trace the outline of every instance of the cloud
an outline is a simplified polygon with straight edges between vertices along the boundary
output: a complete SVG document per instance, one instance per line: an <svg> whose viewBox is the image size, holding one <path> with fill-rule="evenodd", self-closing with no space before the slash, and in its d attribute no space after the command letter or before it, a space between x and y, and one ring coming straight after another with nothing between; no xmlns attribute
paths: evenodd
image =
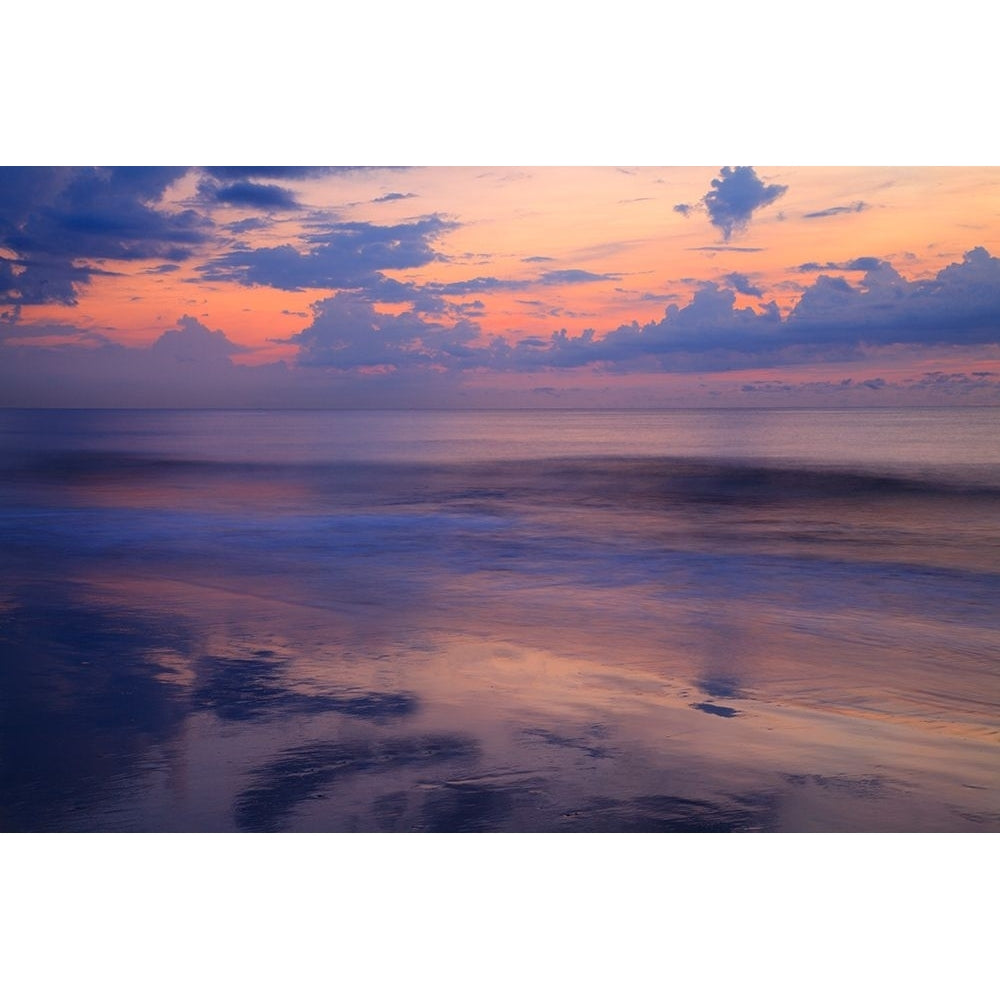
<svg viewBox="0 0 1000 1000"><path fill-rule="evenodd" d="M159 361L167 361L179 364L213 365L227 364L232 355L247 352L248 348L230 341L221 330L211 331L197 320L185 314L178 320L176 329L165 331L153 344L150 349L153 358Z"/></svg>
<svg viewBox="0 0 1000 1000"><path fill-rule="evenodd" d="M838 206L814 212L804 214L803 218L807 219L822 218L843 214L859 213L868 210L871 206L862 201L858 201L848 206Z"/></svg>
<svg viewBox="0 0 1000 1000"><path fill-rule="evenodd" d="M787 187L780 185L765 185L757 175L753 167L744 166L732 168L727 166L722 168L719 177L711 180L711 189L701 201L713 226L719 229L724 241L728 242L733 236L746 230L754 212L773 203L787 191ZM675 210L687 215L692 206L678 205Z"/></svg>
<svg viewBox="0 0 1000 1000"><path fill-rule="evenodd" d="M50 303L76 305L78 288L89 283L92 276L109 273L99 262L157 259L178 262L188 259L212 234L211 220L190 209L176 212L155 207L167 187L186 172L184 168L87 168L0 168L0 302L24 305Z"/></svg>
<svg viewBox="0 0 1000 1000"><path fill-rule="evenodd" d="M805 290L788 318L791 328L833 342L852 336L867 343L903 343L942 344L995 343L1000 337L995 320L1000 314L1000 262L980 247L966 253L961 263L948 266L932 279L908 283L889 263L863 257L852 264L869 263L859 287L854 287L842 278L820 274L813 285Z"/></svg>
<svg viewBox="0 0 1000 1000"><path fill-rule="evenodd" d="M385 276L377 272L360 284L356 291L360 298L373 303L409 303L419 312L438 314L453 311L456 307L449 303L430 287L422 286L412 282L402 282Z"/></svg>
<svg viewBox="0 0 1000 1000"><path fill-rule="evenodd" d="M480 335L478 326L464 319L450 325L428 321L411 311L395 314L378 311L364 296L353 292L341 292L313 304L314 322L288 341L299 346L298 365L340 369L385 369L396 370L424 367L463 368L482 352L467 346Z"/></svg>
<svg viewBox="0 0 1000 1000"><path fill-rule="evenodd" d="M684 203L673 205L673 211L677 212L685 217L689 216L696 206Z"/></svg>
<svg viewBox="0 0 1000 1000"><path fill-rule="evenodd" d="M535 278L523 279L507 279L490 276L478 276L464 281L444 283L430 283L424 288L433 294L450 296L508 291L519 291L538 286L570 285L621 279L622 274L600 274L580 269L563 269L543 272ZM539 258L546 261L551 258Z"/></svg>
<svg viewBox="0 0 1000 1000"><path fill-rule="evenodd" d="M818 274L786 316L762 296L751 306L737 307L739 286L754 289L748 276L733 272L721 283L701 283L687 304L670 304L655 322L624 324L601 335L591 327L574 336L562 329L548 337L528 336L513 344L498 337L487 343L477 322L452 307L433 318L415 305L429 290L377 275L372 287L340 292L314 303L310 323L284 342L299 349L295 364L244 366L233 362L245 350L238 342L186 315L147 348L127 348L100 334L64 326L3 325L0 352L0 395L8 405L129 406L411 405L441 405L459 400L466 373L568 372L588 368L609 373L723 371L877 358L886 347L901 345L911 351L946 346L1000 347L1000 260L977 247L930 279L907 281L886 262L870 258L871 267L855 285L838 274ZM901 383L874 374L858 380L808 383L794 388L818 394L850 390L852 400L924 393L991 401L999 390L996 375L981 365L974 371L928 371L919 379ZM789 393L787 381L746 382L745 393ZM378 296L397 305L389 310L377 309Z"/></svg>
<svg viewBox="0 0 1000 1000"><path fill-rule="evenodd" d="M747 228L754 212L772 203L786 192L787 187L779 185L765 185L757 176L752 167L723 167L718 178L711 180L712 190L705 195L704 201L710 220L721 232L725 241L729 240L734 232L741 232Z"/></svg>
<svg viewBox="0 0 1000 1000"><path fill-rule="evenodd" d="M1000 383L996 382L997 372L990 372L974 371L970 373L933 371L925 373L920 379L913 380L912 385L917 388L925 388L944 389L964 394L986 388L995 389L1000 387Z"/></svg>
<svg viewBox="0 0 1000 1000"><path fill-rule="evenodd" d="M668 302L675 301L681 297L678 293L664 293L644 292L628 289L624 287L615 287L615 292L625 297L644 302Z"/></svg>
<svg viewBox="0 0 1000 1000"><path fill-rule="evenodd" d="M759 287L753 285L748 276L735 272L724 276L723 280L735 290L743 294L756 297L762 297L764 293Z"/></svg>
<svg viewBox="0 0 1000 1000"><path fill-rule="evenodd" d="M789 329L804 338L842 342L853 340L870 344L991 344L1000 340L996 317L1000 316L1000 261L980 246L964 254L962 262L949 265L931 279L908 282L887 262L868 257L850 261L845 269L864 269L865 276L858 287L851 286L843 279L819 274L814 284L805 290L786 321Z"/></svg>
<svg viewBox="0 0 1000 1000"><path fill-rule="evenodd" d="M240 235L246 232L259 230L268 228L273 225L273 220L263 217L255 216L250 217L225 225L223 228L234 235Z"/></svg>
<svg viewBox="0 0 1000 1000"><path fill-rule="evenodd" d="M116 344L115 342L99 330L93 329L83 329L71 323L43 323L21 324L18 318L11 317L7 322L0 323L0 342L9 345L25 345L49 347L62 345L91 347Z"/></svg>
<svg viewBox="0 0 1000 1000"><path fill-rule="evenodd" d="M101 272L97 269L75 264L67 260L38 253L31 256L24 255L12 258L0 257L0 302L14 307L11 312L3 312L5 317L18 315L22 306L49 303L76 306L78 287L89 283L92 275Z"/></svg>
<svg viewBox="0 0 1000 1000"><path fill-rule="evenodd" d="M0 328L19 333L18 342L0 343L0 397L7 406L50 407L213 407L244 408L358 406L440 406L462 402L460 375L466 366L476 364L477 354L463 345L479 331L472 323L430 324L409 313L397 318L382 315L361 300L359 318L373 317L374 342L365 344L365 327L338 325L333 310L320 308L301 346L301 364L276 363L249 365L233 363L245 349L218 331L211 331L191 317L183 317L150 347L127 347L68 325ZM346 351L336 351L338 336L354 342ZM361 364L362 358L379 362L371 367Z"/></svg>
<svg viewBox="0 0 1000 1000"><path fill-rule="evenodd" d="M585 283L621 279L622 274L598 274L578 269L568 269L544 272L538 280L545 285Z"/></svg>
<svg viewBox="0 0 1000 1000"><path fill-rule="evenodd" d="M828 262L824 264L809 262L798 266L797 271L804 273L832 270L849 271L869 271L879 268L883 262L879 258L867 256L844 262Z"/></svg>
<svg viewBox="0 0 1000 1000"><path fill-rule="evenodd" d="M372 199L373 203L377 203L416 198L418 195L411 193L390 192L382 196Z"/></svg>
<svg viewBox="0 0 1000 1000"><path fill-rule="evenodd" d="M199 191L202 195L222 204L267 210L291 210L301 207L291 190L272 184L262 184L249 181L239 181L221 187L209 184L200 185Z"/></svg>
<svg viewBox="0 0 1000 1000"><path fill-rule="evenodd" d="M763 365L862 358L869 349L882 346L994 345L1000 342L1000 261L978 247L930 280L908 282L887 263L873 258L858 258L872 265L856 288L842 277L819 274L784 319L773 300L758 308L736 308L734 291L709 283L700 286L687 306L669 305L661 321L622 325L599 339L591 329L574 338L561 331L542 344L526 338L512 348L497 350L496 363L519 371L594 365L616 371L657 370L690 371L735 370ZM736 274L733 288L745 279Z"/></svg>
<svg viewBox="0 0 1000 1000"><path fill-rule="evenodd" d="M478 276L464 281L443 283L429 283L425 288L439 295L462 295L506 291L515 291L524 289L531 286L534 282L521 279L502 279L491 276Z"/></svg>
<svg viewBox="0 0 1000 1000"><path fill-rule="evenodd" d="M720 245L703 246L687 248L689 251L698 252L727 252L750 253L762 252L764 248L758 247L743 247Z"/></svg>
<svg viewBox="0 0 1000 1000"><path fill-rule="evenodd" d="M63 326L60 345L24 343L0 346L0 395L7 405L164 407L294 405L296 394L291 374L284 364L248 366L234 364L232 358L248 350L218 331L211 331L196 319L185 315L148 347L127 347L85 331ZM34 328L28 326L17 328L23 335Z"/></svg>
<svg viewBox="0 0 1000 1000"><path fill-rule="evenodd" d="M439 258L432 244L438 236L455 228L457 224L434 215L411 222L385 226L364 222L342 223L306 236L307 247L301 250L289 244L272 247L236 250L216 258L198 268L206 279L213 281L231 281L250 286L261 285L292 291L308 288L343 289L356 288L375 279L382 271L415 268Z"/></svg>
<svg viewBox="0 0 1000 1000"><path fill-rule="evenodd" d="M740 386L740 393L752 393L767 397L770 402L781 396L791 399L804 395L816 398L835 397L837 403L866 404L876 394L887 396L894 402L922 402L958 399L965 403L985 403L994 405L1000 397L1000 382L964 373L929 372L919 378L905 378L896 382L880 376L859 380L848 378L812 381L788 381L780 379L757 380Z"/></svg>

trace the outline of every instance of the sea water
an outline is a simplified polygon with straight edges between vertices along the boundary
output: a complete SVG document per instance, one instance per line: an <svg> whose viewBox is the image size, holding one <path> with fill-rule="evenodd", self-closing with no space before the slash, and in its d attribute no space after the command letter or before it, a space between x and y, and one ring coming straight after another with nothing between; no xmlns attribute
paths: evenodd
<svg viewBox="0 0 1000 1000"><path fill-rule="evenodd" d="M953 409L614 411L0 411L0 829L11 831L1000 831L1000 410Z"/></svg>

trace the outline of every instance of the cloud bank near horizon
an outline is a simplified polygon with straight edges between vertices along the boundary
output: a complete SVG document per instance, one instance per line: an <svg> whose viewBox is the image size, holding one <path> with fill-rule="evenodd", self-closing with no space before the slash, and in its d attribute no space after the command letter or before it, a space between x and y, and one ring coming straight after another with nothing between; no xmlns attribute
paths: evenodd
<svg viewBox="0 0 1000 1000"><path fill-rule="evenodd" d="M313 406L334 396L427 399L492 379L511 390L552 395L539 377L613 378L719 374L906 359L911 368L922 351L930 363L918 380L928 392L980 391L993 377L939 367L978 351L983 365L1000 350L1000 262L983 246L935 254L931 243L919 257L904 244L887 254L882 243L885 179L808 190L780 218L761 213L794 190L746 167L723 167L698 202L675 204L647 193L664 179L637 170L616 171L605 208L577 191L560 206L560 191L532 174L510 174L501 185L512 211L491 217L456 211L428 174L409 174L405 187L384 168L3 168L0 179L0 405L59 399L157 401L222 398L278 406L304 392ZM876 390L896 377L886 367L847 381ZM149 347L135 347L127 323L144 308ZM733 242L753 225L779 235L751 247ZM693 248L705 221L719 233L721 244ZM747 395L766 395L778 377L750 379ZM562 230L547 229L548 200L556 198ZM471 173L447 175L448 184L488 184ZM684 174L686 191L705 189L693 169ZM660 246L673 248L669 265L658 268L655 253ZM747 271L733 270L734 254L750 254ZM104 301L115 303L98 321L90 309ZM874 199L880 205L877 231L867 217ZM435 211L406 214L412 199ZM535 203L526 197L532 183L543 185ZM216 303L225 303L225 321L215 319ZM773 248L793 233L778 258ZM489 209L496 183L483 193ZM662 245L650 220L665 230ZM575 319L576 329L552 329ZM577 203L591 213L576 219Z"/></svg>
<svg viewBox="0 0 1000 1000"><path fill-rule="evenodd" d="M615 375L665 373L732 373L879 358L886 347L979 346L1000 352L1000 260L978 246L928 280L906 281L888 262L866 258L864 278L855 288L838 275L818 274L786 317L771 300L755 308L736 305L736 290L747 292L747 278L728 274L729 288L705 282L686 305L669 304L658 322L624 324L600 336L591 328L574 337L564 330L511 343L498 337L484 343L482 330L473 319L428 318L412 308L393 313L378 309L362 291L337 293L313 304L311 322L288 340L298 349L294 362L251 366L234 363L248 348L186 315L147 348L129 348L98 337L54 347L49 341L58 334L71 341L74 330L46 328L37 347L21 326L6 323L0 329L15 336L0 381L6 400L16 400L31 392L61 392L69 399L116 401L114 405L235 405L334 405L376 399L429 405L437 398L455 401L466 376L588 371ZM961 372L927 371L918 378L895 383L883 377L797 383L814 394L887 388L922 389L953 398L997 392L1000 379L994 370ZM772 378L742 384L740 391L761 398L792 390L795 380Z"/></svg>

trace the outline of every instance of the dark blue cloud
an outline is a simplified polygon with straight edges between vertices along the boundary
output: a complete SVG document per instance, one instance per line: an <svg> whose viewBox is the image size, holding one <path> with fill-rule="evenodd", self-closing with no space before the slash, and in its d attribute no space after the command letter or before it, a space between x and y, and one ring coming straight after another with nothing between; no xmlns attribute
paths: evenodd
<svg viewBox="0 0 1000 1000"><path fill-rule="evenodd" d="M202 185L199 192L217 202L241 207L256 208L266 210L289 210L301 207L291 190L272 184L262 184L249 181L240 181L221 187L210 185Z"/></svg>
<svg viewBox="0 0 1000 1000"><path fill-rule="evenodd" d="M427 287L411 282L401 282L395 279L388 278L381 274L375 274L357 287L357 295L372 303L410 303L416 311L435 314L447 312L455 308L438 294Z"/></svg>
<svg viewBox="0 0 1000 1000"><path fill-rule="evenodd" d="M691 213L695 206L684 203L673 205L673 211L674 211L686 217Z"/></svg>
<svg viewBox="0 0 1000 1000"><path fill-rule="evenodd" d="M246 232L259 230L268 228L273 224L271 219L256 216L243 219L225 226L223 228L235 235L240 235Z"/></svg>
<svg viewBox="0 0 1000 1000"><path fill-rule="evenodd" d="M593 363L611 370L730 370L762 365L859 358L867 348L888 345L934 346L1000 343L1000 260L978 247L930 280L908 282L885 262L870 257L856 260L872 265L857 287L840 276L818 275L786 318L771 301L758 308L736 308L734 291L709 283L701 286L686 307L669 306L661 320L645 324L626 324L597 339L591 329L574 338L561 331L544 344L529 338L512 347L497 347L494 358L497 365L517 370L574 367Z"/></svg>
<svg viewBox="0 0 1000 1000"><path fill-rule="evenodd" d="M411 222L385 226L364 222L341 223L312 234L306 238L307 248L302 250L287 244L275 247L236 250L216 258L198 269L211 281L231 281L250 286L261 285L287 290L300 290L308 288L351 289L372 282L382 271L415 268L436 260L439 256L432 244L436 237L456 227L454 223L435 215Z"/></svg>
<svg viewBox="0 0 1000 1000"><path fill-rule="evenodd" d="M174 213L155 210L147 203L159 197L170 183L183 174L184 170L143 170L136 168L86 168L75 171L57 194L48 203L32 205L21 228L18 232L5 231L0 235L5 245L20 253L91 259L138 260L147 258L186 259L196 246L206 242L210 225L207 219L191 210Z"/></svg>
<svg viewBox="0 0 1000 1000"><path fill-rule="evenodd" d="M842 267L846 270L871 271L879 269L885 262L875 257L866 256L859 257L845 263Z"/></svg>
<svg viewBox="0 0 1000 1000"><path fill-rule="evenodd" d="M0 248L6 251L0 270L0 302L26 304L53 302L75 305L79 286L87 284L93 274L105 273L96 262L158 259L178 262L186 259L211 236L211 221L193 210L170 212L153 206L170 184L185 173L185 168L7 168L0 170Z"/></svg>
<svg viewBox="0 0 1000 1000"><path fill-rule="evenodd" d="M748 276L742 274L737 272L733 272L724 276L724 280L735 290L743 294L756 297L763 297L763 290L752 284Z"/></svg>
<svg viewBox="0 0 1000 1000"><path fill-rule="evenodd" d="M806 289L788 318L788 323L793 329L835 341L851 336L867 343L975 344L1000 342L997 318L1000 314L1000 261L980 246L964 254L962 262L948 266L932 279L908 282L887 263L873 258L860 258L852 264L870 264L858 288L850 285L843 279L819 274L814 285Z"/></svg>
<svg viewBox="0 0 1000 1000"><path fill-rule="evenodd" d="M13 261L0 256L0 303L12 306L14 311L3 316L13 318L18 314L22 306L46 303L57 303L63 305L76 305L78 287L89 283L92 275L99 272L93 268L78 265L64 259L52 258L40 253L31 256L21 255Z"/></svg>
<svg viewBox="0 0 1000 1000"><path fill-rule="evenodd" d="M720 176L711 181L711 189L702 199L712 224L720 230L724 240L728 242L734 234L746 230L754 212L774 202L786 192L787 187L780 185L764 185L753 168L744 166L732 168L727 166L721 169Z"/></svg>

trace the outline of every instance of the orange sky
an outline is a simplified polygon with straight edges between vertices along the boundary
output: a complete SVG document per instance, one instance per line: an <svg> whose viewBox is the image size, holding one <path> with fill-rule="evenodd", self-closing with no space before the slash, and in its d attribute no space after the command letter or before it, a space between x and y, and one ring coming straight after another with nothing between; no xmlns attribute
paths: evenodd
<svg viewBox="0 0 1000 1000"><path fill-rule="evenodd" d="M1000 169L976 167L746 167L740 179L757 186L744 191L719 167L647 167L583 167L351 169L297 175L189 170L121 210L155 212L157 219L195 218L199 236L170 258L170 246L132 248L115 256L71 256L61 262L98 271L76 284L73 304L11 291L5 300L4 349L93 343L92 335L135 349L147 349L186 315L239 347L230 354L235 365L316 364L358 375L400 367L390 357L340 364L325 359L340 337L330 319L309 354L302 339L314 318L313 305L336 296L363 301L380 317L406 316L449 329L464 318L464 345L486 351L496 337L514 347L528 337L544 343L558 330L575 339L589 329L597 341L626 324L657 324L670 304L684 310L705 282L733 292L732 308L761 314L774 302L783 321L820 275L862 290L867 271L849 264L861 257L892 268L910 292L925 286L976 246L993 255L1000 247ZM617 399L630 383L642 399L666 389L693 399L715 387L775 378L805 384L841 378L918 378L941 367L965 373L996 363L998 335L940 332L909 337L906 311L900 314L900 348L889 356L870 343L861 356L832 357L830 351L783 358L777 373L772 361L700 362L688 351L681 367L658 362L643 370L610 372L606 362L475 364L462 368L467 385L611 387ZM54 219L44 236L85 208L88 233L105 237L114 227L115 182L104 179L99 198L62 182L36 210ZM24 221L0 236L0 257L32 272L42 248L25 205ZM305 263L318 250L329 257L328 271L272 269L263 256L277 250ZM389 278L413 288L411 297L387 296L372 284ZM391 238L397 229L414 253L401 259ZM417 335L403 345L407 358L428 342ZM422 305L418 294L437 295L438 307ZM369 262L359 279L351 255ZM233 263L241 253L254 273ZM431 368L449 367L447 352ZM706 350L716 331L706 327Z"/></svg>

